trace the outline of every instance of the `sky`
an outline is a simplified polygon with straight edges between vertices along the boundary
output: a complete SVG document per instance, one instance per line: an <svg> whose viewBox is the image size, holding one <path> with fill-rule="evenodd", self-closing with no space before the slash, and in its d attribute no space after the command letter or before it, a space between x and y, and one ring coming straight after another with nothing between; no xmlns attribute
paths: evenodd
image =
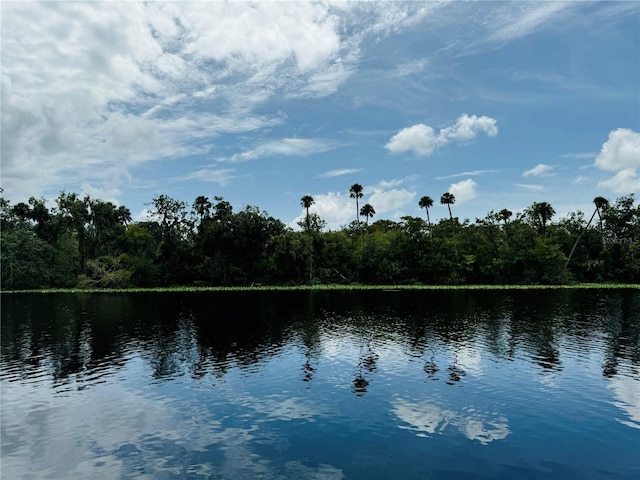
<svg viewBox="0 0 640 480"><path fill-rule="evenodd" d="M1 188L13 204L33 196L47 198L51 207L60 191L75 192L129 207L135 219L144 221L152 198L164 194L191 204L198 195L223 197L238 211L252 204L293 227L304 215L300 197L311 194L316 203L311 207L333 230L354 221L357 209L348 189L357 182L364 188L360 205L370 203L377 212L371 221L424 215L417 202L424 195L432 197L431 220L449 217L439 198L447 191L455 195L454 216L474 220L505 207L517 213L535 202L548 201L561 217L573 211L591 212L596 195L611 199L640 191L640 3L634 2L196 2L1 2L0 6L1 38Z"/></svg>

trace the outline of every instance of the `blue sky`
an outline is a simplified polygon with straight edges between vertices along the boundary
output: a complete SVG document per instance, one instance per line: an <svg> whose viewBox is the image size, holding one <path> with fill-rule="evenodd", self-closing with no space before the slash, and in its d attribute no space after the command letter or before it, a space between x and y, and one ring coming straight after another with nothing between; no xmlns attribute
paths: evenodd
<svg viewBox="0 0 640 480"><path fill-rule="evenodd" d="M398 219L404 215L423 216L417 202L424 194L433 197L432 220L449 215L438 199L447 190L456 196L453 215L473 220L506 207L517 212L537 201L551 202L560 217L574 210L592 211L592 199L599 194L611 199L640 191L640 4L633 2L199 2L86 2L1 2L2 144L1 182L5 196L15 203L34 195L54 199L63 189L126 205L138 220L143 218L147 202L161 193L192 203L197 195L222 196L238 210L253 204L292 226L301 215L300 197L310 193L317 203L311 208L336 229L355 218L355 206L347 191L354 182L364 185L364 198L377 212L373 219Z"/></svg>

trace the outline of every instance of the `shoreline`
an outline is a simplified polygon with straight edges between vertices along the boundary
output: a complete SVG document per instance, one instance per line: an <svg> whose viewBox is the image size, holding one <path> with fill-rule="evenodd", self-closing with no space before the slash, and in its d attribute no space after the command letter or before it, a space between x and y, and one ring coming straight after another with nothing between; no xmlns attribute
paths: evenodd
<svg viewBox="0 0 640 480"><path fill-rule="evenodd" d="M640 290L640 284L628 284L606 283L595 284L591 283L569 285L414 285L365 285L357 284L353 285L331 284L327 285L265 286L220 286L202 287L186 286L164 287L134 288L118 288L108 289L104 288L92 289L69 288L55 289L17 290L0 291L0 295L5 294L38 293L42 294L57 293L157 293L180 292L217 292L240 291L361 291L369 290L390 291L421 290L425 291L436 290L555 290L562 289L567 290L590 289L623 289Z"/></svg>

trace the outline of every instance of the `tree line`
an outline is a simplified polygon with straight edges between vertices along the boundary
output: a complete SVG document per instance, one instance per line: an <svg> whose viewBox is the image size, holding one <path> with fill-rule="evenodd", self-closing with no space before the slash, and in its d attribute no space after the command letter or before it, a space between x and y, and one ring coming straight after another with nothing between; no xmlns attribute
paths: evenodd
<svg viewBox="0 0 640 480"><path fill-rule="evenodd" d="M381 219L370 223L375 214L374 205L360 205L364 187L355 183L348 192L355 201L355 219L338 230L325 230L326 223L318 214L309 212L315 200L308 194L299 200L306 213L297 231L253 205L237 211L222 197L197 196L191 205L163 194L151 199L149 221L134 222L128 208L74 193L61 192L53 206L36 197L14 204L0 196L0 234L1 286L3 290L51 288L55 287L104 288L176 286L340 284L563 284L575 282L609 282L632 283L640 281L640 208L631 194L612 201L597 196L588 220L580 210L555 221L555 209L547 202L537 202L515 214L506 208L471 221L452 216L455 195L445 192L439 202L448 207L449 217L433 223L428 215L435 202L430 196L422 196L417 204L426 211L425 218L406 216L397 221Z"/></svg>

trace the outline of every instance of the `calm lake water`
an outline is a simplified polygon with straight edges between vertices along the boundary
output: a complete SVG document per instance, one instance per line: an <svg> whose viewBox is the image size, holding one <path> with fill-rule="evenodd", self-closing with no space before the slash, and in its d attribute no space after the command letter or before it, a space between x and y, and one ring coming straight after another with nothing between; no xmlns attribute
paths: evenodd
<svg viewBox="0 0 640 480"><path fill-rule="evenodd" d="M551 291L426 291L182 293L3 295L1 335L1 473L3 479L175 479L190 478L234 479L279 478L320 479L640 479L640 291Z"/></svg>

